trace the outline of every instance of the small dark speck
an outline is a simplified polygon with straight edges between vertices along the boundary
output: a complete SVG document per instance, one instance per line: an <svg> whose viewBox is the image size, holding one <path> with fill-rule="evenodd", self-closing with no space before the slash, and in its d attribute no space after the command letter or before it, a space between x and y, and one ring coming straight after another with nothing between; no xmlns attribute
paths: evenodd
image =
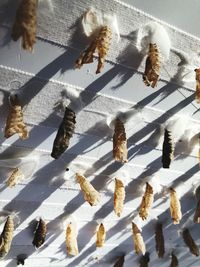
<svg viewBox="0 0 200 267"><path fill-rule="evenodd" d="M69 171L69 168L66 168L66 171Z"/></svg>

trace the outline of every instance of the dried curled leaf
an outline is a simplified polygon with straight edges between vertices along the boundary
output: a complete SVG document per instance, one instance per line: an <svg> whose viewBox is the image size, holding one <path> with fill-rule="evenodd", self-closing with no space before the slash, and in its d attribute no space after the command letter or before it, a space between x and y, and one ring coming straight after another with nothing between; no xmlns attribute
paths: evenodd
<svg viewBox="0 0 200 267"><path fill-rule="evenodd" d="M42 245L45 241L47 230L47 229L45 221L40 218L39 222L38 222L34 236L33 242L32 242L35 247L38 248Z"/></svg>
<svg viewBox="0 0 200 267"><path fill-rule="evenodd" d="M145 255L143 255L140 259L140 267L148 267L148 264L150 260L150 257L148 252L146 252Z"/></svg>
<svg viewBox="0 0 200 267"><path fill-rule="evenodd" d="M143 219L141 220L146 220L149 214L149 211L153 203L154 196L153 195L153 189L151 185L147 182L146 185L146 189L143 197L142 200L139 211L139 216Z"/></svg>
<svg viewBox="0 0 200 267"><path fill-rule="evenodd" d="M69 223L66 230L66 241L67 253L70 255L74 255L72 256L78 255L79 251L78 252L77 236L77 231L75 225L71 223Z"/></svg>
<svg viewBox="0 0 200 267"><path fill-rule="evenodd" d="M196 77L196 95L195 96L197 103L200 103L200 67L199 69L195 69Z"/></svg>
<svg viewBox="0 0 200 267"><path fill-rule="evenodd" d="M124 185L122 181L116 178L115 180L115 184L114 201L114 210L116 214L116 215L120 217L123 210L125 195L125 189Z"/></svg>
<svg viewBox="0 0 200 267"><path fill-rule="evenodd" d="M21 106L17 95L11 95L10 98L10 110L7 119L5 128L5 132L4 134L5 138L8 138L12 136L17 133L21 139L27 139L29 135L25 124L23 120L22 106L21 108Z"/></svg>
<svg viewBox="0 0 200 267"><path fill-rule="evenodd" d="M146 248L142 237L141 232L135 223L132 222L132 226L133 238L135 251L138 255L140 252L144 255L146 251Z"/></svg>
<svg viewBox="0 0 200 267"><path fill-rule="evenodd" d="M179 264L178 259L174 253L172 253L171 256L171 262L170 267L179 267Z"/></svg>
<svg viewBox="0 0 200 267"><path fill-rule="evenodd" d="M103 223L101 223L98 228L97 232L96 241L96 247L103 247L104 243L105 243L106 235L106 230Z"/></svg>
<svg viewBox="0 0 200 267"><path fill-rule="evenodd" d="M124 163L128 162L127 157L128 156L127 143L126 134L123 122L118 118L117 118L115 122L115 126L113 138L113 158L117 161Z"/></svg>
<svg viewBox="0 0 200 267"><path fill-rule="evenodd" d="M84 198L91 206L96 205L97 205L100 199L100 195L90 183L91 182L87 181L85 177L77 173L76 174L76 179L78 183L79 183L84 196Z"/></svg>
<svg viewBox="0 0 200 267"><path fill-rule="evenodd" d="M14 187L24 176L22 172L19 168L15 168L12 173L7 180L6 183L8 187Z"/></svg>
<svg viewBox="0 0 200 267"><path fill-rule="evenodd" d="M51 155L53 158L58 159L65 151L68 148L70 139L72 136L74 132L76 120L76 116L74 112L70 109L66 107L64 117L60 125L55 139L53 145L53 147Z"/></svg>
<svg viewBox="0 0 200 267"><path fill-rule="evenodd" d="M0 237L1 241L0 252L0 258L2 258L7 255L10 249L12 240L13 239L14 227L14 222L12 216L9 215L7 218L7 219L2 232Z"/></svg>
<svg viewBox="0 0 200 267"><path fill-rule="evenodd" d="M197 203L197 204L194 216L194 223L200 223L200 198Z"/></svg>
<svg viewBox="0 0 200 267"><path fill-rule="evenodd" d="M162 160L163 168L169 168L172 160L173 160L174 156L174 144L172 139L172 135L171 131L170 131L166 129L165 128L164 138L162 154Z"/></svg>
<svg viewBox="0 0 200 267"><path fill-rule="evenodd" d="M124 260L125 256L124 255L119 258L118 259L114 265L113 267L123 267L124 263Z"/></svg>
<svg viewBox="0 0 200 267"><path fill-rule="evenodd" d="M162 223L158 222L156 225L155 236L156 246L156 250L159 258L163 258L164 256L165 251L164 238L163 234Z"/></svg>
<svg viewBox="0 0 200 267"><path fill-rule="evenodd" d="M191 253L196 256L199 256L199 249L195 242L194 241L189 231L190 230L186 228L182 231L184 232L182 233L185 244L187 245L190 250Z"/></svg>
<svg viewBox="0 0 200 267"><path fill-rule="evenodd" d="M151 86L153 89L157 84L157 83L160 73L160 54L157 45L155 44L150 43L149 45L149 49L148 56L146 60L145 70L144 73L143 77L143 81L146 86Z"/></svg>
<svg viewBox="0 0 200 267"><path fill-rule="evenodd" d="M174 224L179 224L182 217L181 206L181 205L176 192L173 188L170 188L170 207L171 217L173 221Z"/></svg>
<svg viewBox="0 0 200 267"><path fill-rule="evenodd" d="M22 0L17 11L15 21L12 30L12 35L11 35L13 40L16 41L21 37L22 37L22 48L31 52L33 51L33 47L36 42L36 35L37 19L36 14L37 12L38 0Z"/></svg>
<svg viewBox="0 0 200 267"><path fill-rule="evenodd" d="M107 26L103 26L100 30L96 38L95 39L86 50L82 52L76 62L75 67L80 69L84 63L85 64L92 63L93 61L94 56L95 52L98 53L98 64L97 68L96 73L97 74L101 72L104 66L105 59L108 52L112 36L112 30Z"/></svg>

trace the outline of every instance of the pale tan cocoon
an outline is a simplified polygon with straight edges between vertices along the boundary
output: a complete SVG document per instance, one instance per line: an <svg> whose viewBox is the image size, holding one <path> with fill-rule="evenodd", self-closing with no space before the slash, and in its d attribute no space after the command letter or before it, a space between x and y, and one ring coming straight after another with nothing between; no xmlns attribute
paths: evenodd
<svg viewBox="0 0 200 267"><path fill-rule="evenodd" d="M195 69L196 77L196 93L195 98L198 104L199 102L200 104L200 67L199 69Z"/></svg>
<svg viewBox="0 0 200 267"><path fill-rule="evenodd" d="M144 243L143 238L141 234L141 232L135 223L132 222L132 226L133 238L135 251L138 255L140 252L144 255L146 251L146 248Z"/></svg>
<svg viewBox="0 0 200 267"><path fill-rule="evenodd" d="M13 237L14 229L14 222L12 216L8 216L6 222L4 226L4 228L1 234L1 241L0 254L0 258L2 258L7 255L10 249Z"/></svg>
<svg viewBox="0 0 200 267"><path fill-rule="evenodd" d="M66 242L67 252L69 255L73 255L74 256L78 255L79 251L78 252L77 236L77 231L76 227L73 223L69 223L66 230Z"/></svg>
<svg viewBox="0 0 200 267"><path fill-rule="evenodd" d="M19 168L15 168L14 170L7 180L6 183L8 187L13 187L17 184L18 184L19 181L23 178L23 174Z"/></svg>
<svg viewBox="0 0 200 267"><path fill-rule="evenodd" d="M141 220L146 220L149 214L149 211L153 203L154 197L153 193L153 189L152 186L148 183L146 183L146 189L144 194L142 200L139 211L139 216L143 219Z"/></svg>
<svg viewBox="0 0 200 267"><path fill-rule="evenodd" d="M115 184L114 201L114 212L115 210L116 215L120 217L123 210L124 203L125 197L125 189L124 185L122 181L116 178L115 180Z"/></svg>
<svg viewBox="0 0 200 267"><path fill-rule="evenodd" d="M96 238L96 247L103 247L104 243L105 243L106 235L106 230L103 224L104 223L101 223L98 228Z"/></svg>
<svg viewBox="0 0 200 267"><path fill-rule="evenodd" d="M176 192L173 188L170 188L170 207L171 217L173 221L174 224L179 224L182 217L181 206L181 205Z"/></svg>

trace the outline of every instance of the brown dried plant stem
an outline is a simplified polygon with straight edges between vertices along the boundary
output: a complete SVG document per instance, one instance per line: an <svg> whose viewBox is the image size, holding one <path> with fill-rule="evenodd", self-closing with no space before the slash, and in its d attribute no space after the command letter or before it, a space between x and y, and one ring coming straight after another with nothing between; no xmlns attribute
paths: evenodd
<svg viewBox="0 0 200 267"><path fill-rule="evenodd" d="M172 160L173 160L174 156L174 144L172 139L172 135L171 131L170 131L166 129L165 128L164 139L162 153L162 160L163 168L169 168Z"/></svg>
<svg viewBox="0 0 200 267"><path fill-rule="evenodd" d="M73 223L69 223L66 230L66 241L67 253L70 255L74 255L72 256L78 255L79 251L78 252L77 236L77 231L76 227Z"/></svg>
<svg viewBox="0 0 200 267"><path fill-rule="evenodd" d="M33 51L33 47L36 42L36 35L37 19L36 14L37 12L38 0L22 0L17 11L15 21L12 29L12 33L11 35L13 40L16 41L21 37L22 37L22 48L31 52Z"/></svg>
<svg viewBox="0 0 200 267"><path fill-rule="evenodd" d="M125 189L124 185L122 181L116 178L115 180L115 184L114 201L114 210L116 215L120 217L123 210L124 203L125 197Z"/></svg>
<svg viewBox="0 0 200 267"><path fill-rule="evenodd" d="M98 228L97 233L96 243L96 247L103 247L104 243L105 243L106 235L106 231L105 227L103 223L101 223Z"/></svg>
<svg viewBox="0 0 200 267"><path fill-rule="evenodd" d="M2 232L0 238L1 242L0 249L0 258L2 258L7 255L10 249L12 240L13 239L14 227L14 222L12 216L8 216Z"/></svg>
<svg viewBox="0 0 200 267"><path fill-rule="evenodd" d="M174 224L179 224L182 217L181 206L180 202L177 195L176 190L172 188L170 188L170 207L171 217L173 221Z"/></svg>
<svg viewBox="0 0 200 267"><path fill-rule="evenodd" d="M194 241L190 233L189 229L185 228L183 231L183 233L182 233L185 244L187 245L190 250L191 253L196 256L199 256L199 249L195 242Z"/></svg>
<svg viewBox="0 0 200 267"><path fill-rule="evenodd" d="M100 30L96 38L95 39L86 50L82 52L76 62L75 67L80 69L84 63L85 64L92 63L94 58L94 54L97 53L98 53L98 64L97 68L96 73L97 74L101 72L104 66L105 59L108 52L112 36L112 30L107 26L103 26Z"/></svg>
<svg viewBox="0 0 200 267"><path fill-rule="evenodd" d="M135 223L132 222L132 226L133 238L135 251L138 255L140 252L144 255L146 251L146 248L142 237L141 232Z"/></svg>
<svg viewBox="0 0 200 267"><path fill-rule="evenodd" d="M157 83L160 73L160 54L157 45L155 44L150 43L149 45L149 49L148 56L146 60L145 70L144 73L143 78L144 84L147 86L151 86L153 89L157 84Z"/></svg>
<svg viewBox="0 0 200 267"><path fill-rule="evenodd" d="M143 219L141 220L146 220L149 214L149 211L153 203L154 196L153 195L153 189L151 185L147 182L146 185L146 189L143 197L142 200L139 210L139 216Z"/></svg>
<svg viewBox="0 0 200 267"><path fill-rule="evenodd" d="M34 236L33 242L32 242L35 247L38 248L42 245L45 241L47 230L46 224L44 220L42 219L40 219L37 225L36 230Z"/></svg>
<svg viewBox="0 0 200 267"><path fill-rule="evenodd" d="M117 118L115 122L115 126L113 138L113 158L117 161L124 163L128 162L127 157L128 156L127 143L126 134L123 122L118 118Z"/></svg>

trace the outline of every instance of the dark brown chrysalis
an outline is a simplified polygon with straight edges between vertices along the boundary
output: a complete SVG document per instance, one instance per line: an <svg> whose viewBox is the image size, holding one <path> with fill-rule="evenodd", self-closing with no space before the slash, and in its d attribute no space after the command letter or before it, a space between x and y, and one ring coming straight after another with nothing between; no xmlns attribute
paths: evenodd
<svg viewBox="0 0 200 267"><path fill-rule="evenodd" d="M17 257L17 265L24 265L25 263L26 258L27 260L27 255L25 254L19 254Z"/></svg>
<svg viewBox="0 0 200 267"><path fill-rule="evenodd" d="M161 221L160 223L159 221L156 225L155 234L156 250L159 258L163 258L164 256L165 251L164 240L162 225Z"/></svg>
<svg viewBox="0 0 200 267"><path fill-rule="evenodd" d="M145 255L143 255L140 259L140 267L148 267L148 264L150 260L149 253L147 252L146 251Z"/></svg>
<svg viewBox="0 0 200 267"><path fill-rule="evenodd" d="M35 231L34 238L32 244L37 248L39 248L45 241L47 230L46 224L44 220L40 219L38 223Z"/></svg>
<svg viewBox="0 0 200 267"><path fill-rule="evenodd" d="M153 89L157 84L157 83L160 73L160 52L159 54L158 48L156 44L151 44L150 42L149 47L149 49L148 56L146 60L145 71L144 70L143 81L146 86L151 86Z"/></svg>
<svg viewBox="0 0 200 267"><path fill-rule="evenodd" d="M76 120L76 116L73 110L70 109L66 107L64 117L60 125L55 139L53 145L53 147L51 155L53 158L58 159L65 151L68 148L70 139L72 136L74 132Z"/></svg>
<svg viewBox="0 0 200 267"><path fill-rule="evenodd" d="M80 69L84 63L85 64L92 63L93 61L94 55L96 51L98 54L98 64L96 72L96 74L100 73L104 66L105 59L108 52L112 36L112 32L110 28L107 26L105 26L100 29L99 33L95 39L86 50L82 52L76 62L75 67Z"/></svg>
<svg viewBox="0 0 200 267"><path fill-rule="evenodd" d="M6 256L10 249L12 240L13 239L14 227L14 222L12 216L8 216L2 232L0 238L1 242L0 251L0 258L4 258L2 257Z"/></svg>
<svg viewBox="0 0 200 267"><path fill-rule="evenodd" d="M38 3L38 0L22 0L17 11L15 21L12 29L12 33L11 35L13 40L16 41L21 37L22 37L22 48L31 52L33 51L33 47L36 41L36 34L37 20L36 16Z"/></svg>
<svg viewBox="0 0 200 267"><path fill-rule="evenodd" d="M23 119L23 115L22 108L17 95L16 94L10 96L10 110L7 119L4 133L4 137L7 138L11 137L12 136L17 133L22 140L23 138L23 140L28 138L29 134Z"/></svg>
<svg viewBox="0 0 200 267"><path fill-rule="evenodd" d="M166 129L165 128L164 139L162 153L162 160L163 168L169 168L172 160L173 160L174 154L174 144L172 139L172 135L171 131L170 131Z"/></svg>
<svg viewBox="0 0 200 267"><path fill-rule="evenodd" d="M118 259L114 265L113 267L123 267L124 263L124 258L125 256L124 255L119 258Z"/></svg>
<svg viewBox="0 0 200 267"><path fill-rule="evenodd" d="M127 158L128 154L127 146L127 142L125 128L123 123L118 117L115 122L115 126L113 138L113 158L117 161L124 163L128 162Z"/></svg>
<svg viewBox="0 0 200 267"><path fill-rule="evenodd" d="M194 70L196 74L196 93L195 98L198 104L199 102L200 104L200 68Z"/></svg>
<svg viewBox="0 0 200 267"><path fill-rule="evenodd" d="M170 267L179 267L179 264L178 259L174 253L172 251L171 256L171 262Z"/></svg>
<svg viewBox="0 0 200 267"><path fill-rule="evenodd" d="M182 233L185 244L187 245L190 250L191 253L196 256L199 256L200 252L199 254L199 249L195 242L194 241L189 231L190 230L186 228L182 231L184 232Z"/></svg>
<svg viewBox="0 0 200 267"><path fill-rule="evenodd" d="M194 216L194 223L200 223L200 198L197 203L197 204Z"/></svg>

